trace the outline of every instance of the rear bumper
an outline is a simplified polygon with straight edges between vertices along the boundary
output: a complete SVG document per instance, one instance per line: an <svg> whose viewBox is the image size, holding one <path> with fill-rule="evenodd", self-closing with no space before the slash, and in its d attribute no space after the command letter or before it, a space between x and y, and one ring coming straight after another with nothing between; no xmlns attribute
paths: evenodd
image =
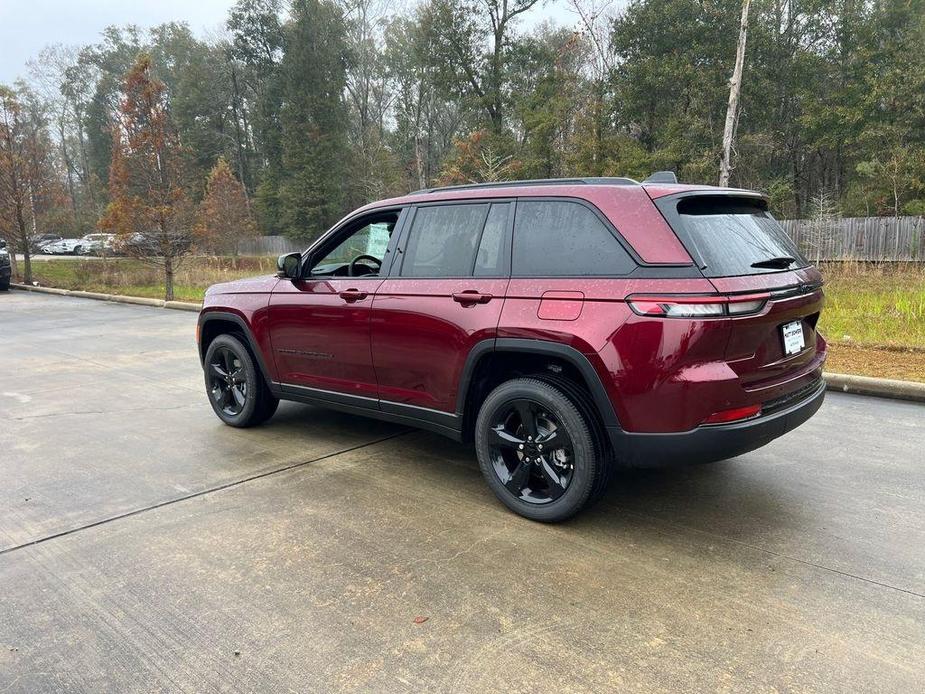
<svg viewBox="0 0 925 694"><path fill-rule="evenodd" d="M761 447L797 427L810 418L821 407L825 394L825 383L821 381L817 388L804 398L793 404L752 420L724 425L702 426L686 432L672 433L638 433L624 432L616 428L609 428L609 434L619 464L630 467L657 467L712 462L740 455Z"/></svg>

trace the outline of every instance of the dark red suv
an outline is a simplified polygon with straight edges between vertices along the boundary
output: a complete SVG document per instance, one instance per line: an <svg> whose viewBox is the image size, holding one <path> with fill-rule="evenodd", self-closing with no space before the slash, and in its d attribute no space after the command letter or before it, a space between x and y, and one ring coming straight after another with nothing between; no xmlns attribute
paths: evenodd
<svg viewBox="0 0 925 694"><path fill-rule="evenodd" d="M822 281L767 210L767 200L755 192L679 184L656 177L643 183L617 178L530 181L439 188L370 204L347 216L303 253L280 257L278 275L216 285L208 290L199 322L199 345L210 403L221 420L233 426L252 426L270 418L280 398L315 404L432 430L458 440L473 440L482 472L497 497L514 511L535 520L554 521L570 517L603 491L613 467L713 461L751 451L801 424L821 406L825 390L821 375L827 344L815 330L823 303Z"/></svg>

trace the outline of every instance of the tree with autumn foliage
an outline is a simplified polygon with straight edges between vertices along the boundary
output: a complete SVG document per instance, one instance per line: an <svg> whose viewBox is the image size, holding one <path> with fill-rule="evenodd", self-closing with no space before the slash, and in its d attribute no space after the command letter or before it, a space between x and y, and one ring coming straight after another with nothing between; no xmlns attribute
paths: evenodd
<svg viewBox="0 0 925 694"><path fill-rule="evenodd" d="M51 156L51 140L40 105L31 93L22 88L20 95L0 84L0 234L13 241L14 250L24 255L23 277L26 283L32 283L31 256L33 239L40 233L42 215L54 205L56 187Z"/></svg>
<svg viewBox="0 0 925 694"><path fill-rule="evenodd" d="M249 205L244 187L234 175L229 165L224 158L220 158L208 176L205 196L200 204L196 231L200 244L215 254L223 253L237 255L238 241L257 237L257 228Z"/></svg>
<svg viewBox="0 0 925 694"><path fill-rule="evenodd" d="M123 95L116 121L112 127L112 157L110 171L110 201L100 222L100 228L118 234L120 245L128 254L164 270L165 300L174 299L174 273L185 255L191 251L194 238L195 209L185 189L186 178L184 153L170 115L168 95L164 83L153 76L151 57L141 53L127 74L123 86Z"/></svg>
<svg viewBox="0 0 925 694"><path fill-rule="evenodd" d="M484 130L471 133L468 137L455 140L454 147L438 180L441 185L448 185L502 181L515 178L522 167L522 163L509 154L503 154L508 145L499 138Z"/></svg>

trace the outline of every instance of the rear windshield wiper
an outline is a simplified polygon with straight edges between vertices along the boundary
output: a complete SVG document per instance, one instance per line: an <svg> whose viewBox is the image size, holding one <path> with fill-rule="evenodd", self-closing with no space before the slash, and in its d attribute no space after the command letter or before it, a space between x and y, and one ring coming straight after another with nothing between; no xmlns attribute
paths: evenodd
<svg viewBox="0 0 925 694"><path fill-rule="evenodd" d="M795 258L787 256L778 256L757 261L751 264L752 268L785 269L795 262Z"/></svg>

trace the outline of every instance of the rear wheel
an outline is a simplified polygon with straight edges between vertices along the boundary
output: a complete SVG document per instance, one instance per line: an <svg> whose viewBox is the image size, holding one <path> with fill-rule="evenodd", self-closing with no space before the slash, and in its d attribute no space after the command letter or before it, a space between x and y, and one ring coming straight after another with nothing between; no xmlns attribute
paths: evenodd
<svg viewBox="0 0 925 694"><path fill-rule="evenodd" d="M239 339L232 335L224 334L215 338L210 344L204 360L205 384L210 403L217 416L226 424L237 427L248 427L262 423L274 415L279 401L269 390L249 351Z"/></svg>
<svg viewBox="0 0 925 694"><path fill-rule="evenodd" d="M484 477L498 498L511 510L530 519L547 522L562 521L574 515L590 502L600 484L606 462L598 450L591 430L594 425L563 390L547 382L534 378L518 378L502 384L489 394L482 405L476 423L475 435L478 460Z"/></svg>

